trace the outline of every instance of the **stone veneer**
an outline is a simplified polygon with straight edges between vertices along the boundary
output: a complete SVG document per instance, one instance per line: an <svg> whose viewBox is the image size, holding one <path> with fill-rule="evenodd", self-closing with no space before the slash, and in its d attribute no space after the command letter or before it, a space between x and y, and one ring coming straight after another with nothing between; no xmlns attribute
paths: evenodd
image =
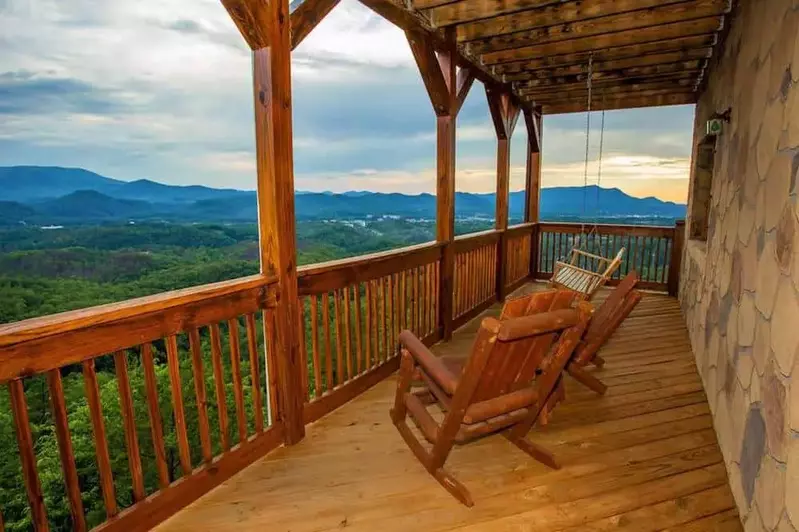
<svg viewBox="0 0 799 532"><path fill-rule="evenodd" d="M799 169L799 0L741 0L718 61L713 62L707 84L696 110L694 145L704 137L706 120L714 113L732 108L732 119L716 142L707 242L687 240L683 258L680 297L700 373L704 383L736 502L747 531L799 531L799 202L797 198L797 173Z"/></svg>

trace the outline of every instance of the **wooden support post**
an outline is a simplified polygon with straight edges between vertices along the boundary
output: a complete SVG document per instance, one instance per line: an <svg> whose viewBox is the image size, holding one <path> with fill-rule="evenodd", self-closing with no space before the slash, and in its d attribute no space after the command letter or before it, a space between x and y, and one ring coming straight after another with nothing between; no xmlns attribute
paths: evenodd
<svg viewBox="0 0 799 532"><path fill-rule="evenodd" d="M675 224L668 274L667 286L669 295L676 297L679 292L680 273L681 271L685 232L685 220L678 220Z"/></svg>
<svg viewBox="0 0 799 532"><path fill-rule="evenodd" d="M498 301L504 301L506 293L507 234L510 167L510 142L519 114L520 108L513 99L511 93L496 87L486 86L486 92L489 108L497 137L497 172L495 228L500 232L497 248L497 260L496 295Z"/></svg>
<svg viewBox="0 0 799 532"><path fill-rule="evenodd" d="M542 140L542 116L539 108L535 110L527 107L523 112L528 135L525 181L525 222L538 224L540 220L540 203ZM529 275L532 280L537 278L539 266L539 228L536 224L531 234L530 259L530 268Z"/></svg>
<svg viewBox="0 0 799 532"><path fill-rule="evenodd" d="M285 442L291 445L304 438L303 406L305 394L302 376L305 366L299 346L298 297L294 195L292 128L291 69L290 57L291 47L289 5L287 0L275 0L268 2L257 0L221 0L253 51L253 68L257 174L258 213L261 274L278 277L279 295L274 314L274 330L271 347L274 353L275 367L268 370L276 372L278 407L276 418L284 425Z"/></svg>
<svg viewBox="0 0 799 532"><path fill-rule="evenodd" d="M437 117L437 177L436 186L437 208L437 241L443 244L438 299L439 305L438 328L444 341L452 338L453 326L454 266L455 174L456 118L474 80L474 75L468 70L457 71L456 33L452 27L445 31L445 47L437 53L429 35L421 32L406 32L407 38Z"/></svg>

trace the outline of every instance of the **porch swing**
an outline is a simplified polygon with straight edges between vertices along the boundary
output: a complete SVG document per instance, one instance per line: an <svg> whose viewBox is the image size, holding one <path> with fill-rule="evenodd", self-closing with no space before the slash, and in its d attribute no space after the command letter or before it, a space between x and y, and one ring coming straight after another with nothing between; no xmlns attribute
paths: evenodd
<svg viewBox="0 0 799 532"><path fill-rule="evenodd" d="M556 262L550 284L555 287L568 289L578 293L586 300L590 300L599 289L607 282L620 266L625 250L623 246L612 259L598 254L589 252L586 248L591 237L596 234L598 227L599 187L601 182L602 160L605 123L605 109L602 110L601 120L596 197L596 212L592 229L585 237L581 247L581 238L585 233L585 223L587 198L590 128L590 120L592 101L593 55L590 54L588 65L587 88L588 96L586 118L586 133L583 208L580 234L576 237L568 260L564 257Z"/></svg>

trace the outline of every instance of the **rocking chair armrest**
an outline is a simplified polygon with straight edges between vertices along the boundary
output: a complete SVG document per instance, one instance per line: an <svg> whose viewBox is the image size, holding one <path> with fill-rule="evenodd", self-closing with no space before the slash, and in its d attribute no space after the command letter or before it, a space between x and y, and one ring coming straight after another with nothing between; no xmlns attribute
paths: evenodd
<svg viewBox="0 0 799 532"><path fill-rule="evenodd" d="M399 337L400 345L405 349L413 356L414 360L423 370L431 378L449 395L454 395L459 380L442 361L442 360L434 355L411 331L403 330Z"/></svg>

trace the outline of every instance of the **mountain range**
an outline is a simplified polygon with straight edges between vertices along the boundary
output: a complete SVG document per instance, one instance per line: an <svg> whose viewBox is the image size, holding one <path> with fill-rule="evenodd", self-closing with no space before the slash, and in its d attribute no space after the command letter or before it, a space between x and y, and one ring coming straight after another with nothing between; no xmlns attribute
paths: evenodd
<svg viewBox="0 0 799 532"><path fill-rule="evenodd" d="M130 182L113 179L79 168L15 166L0 168L0 224L65 224L144 220L239 222L256 220L256 192L200 186L175 186L144 179ZM679 218L685 216L685 205L662 201L656 198L634 198L617 189L592 187L548 187L541 191L541 218L574 217L650 217ZM337 194L328 192L319 193L297 191L295 198L295 209L298 219L364 218L385 215L431 219L435 217L436 199L432 194L411 195L362 191ZM494 217L495 194L475 194L458 192L456 196L456 217ZM514 219L522 219L526 194L521 191L511 193L509 199L510 216Z"/></svg>

